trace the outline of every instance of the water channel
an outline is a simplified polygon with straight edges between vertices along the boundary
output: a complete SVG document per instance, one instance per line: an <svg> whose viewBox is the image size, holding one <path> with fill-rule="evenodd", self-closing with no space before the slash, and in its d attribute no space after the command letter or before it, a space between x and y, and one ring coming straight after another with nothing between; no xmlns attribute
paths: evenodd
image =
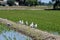
<svg viewBox="0 0 60 40"><path fill-rule="evenodd" d="M33 39L29 37L17 32L10 30L12 31L3 31L0 35L0 40L31 40Z"/></svg>

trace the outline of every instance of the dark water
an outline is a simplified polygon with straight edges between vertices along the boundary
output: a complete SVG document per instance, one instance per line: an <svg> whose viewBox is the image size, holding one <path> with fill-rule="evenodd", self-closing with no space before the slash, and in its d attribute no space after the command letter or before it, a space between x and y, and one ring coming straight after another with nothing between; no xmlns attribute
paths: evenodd
<svg viewBox="0 0 60 40"><path fill-rule="evenodd" d="M10 30L12 31L6 31L8 32L3 31L0 35L0 40L31 40L33 39L29 37L17 32Z"/></svg>

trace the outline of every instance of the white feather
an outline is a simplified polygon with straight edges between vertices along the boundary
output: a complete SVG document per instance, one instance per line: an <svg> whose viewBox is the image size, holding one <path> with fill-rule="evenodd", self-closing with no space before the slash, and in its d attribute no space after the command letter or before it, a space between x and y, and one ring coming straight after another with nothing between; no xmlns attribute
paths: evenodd
<svg viewBox="0 0 60 40"><path fill-rule="evenodd" d="M35 24L35 28L37 28L37 24Z"/></svg>
<svg viewBox="0 0 60 40"><path fill-rule="evenodd" d="M31 29L32 28L34 27L34 23L32 22L30 25Z"/></svg>
<svg viewBox="0 0 60 40"><path fill-rule="evenodd" d="M22 21L20 19L19 23L22 24Z"/></svg>
<svg viewBox="0 0 60 40"><path fill-rule="evenodd" d="M28 21L26 21L26 25L28 25Z"/></svg>
<svg viewBox="0 0 60 40"><path fill-rule="evenodd" d="M21 24L24 24L23 20L22 19Z"/></svg>

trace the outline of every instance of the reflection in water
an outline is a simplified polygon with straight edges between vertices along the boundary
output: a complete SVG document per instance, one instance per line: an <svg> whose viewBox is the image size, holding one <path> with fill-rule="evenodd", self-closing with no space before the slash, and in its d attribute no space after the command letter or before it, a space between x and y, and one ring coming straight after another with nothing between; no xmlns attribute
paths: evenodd
<svg viewBox="0 0 60 40"><path fill-rule="evenodd" d="M0 40L33 40L31 38L20 33L13 31L8 31L6 32L2 32L2 34L0 34Z"/></svg>

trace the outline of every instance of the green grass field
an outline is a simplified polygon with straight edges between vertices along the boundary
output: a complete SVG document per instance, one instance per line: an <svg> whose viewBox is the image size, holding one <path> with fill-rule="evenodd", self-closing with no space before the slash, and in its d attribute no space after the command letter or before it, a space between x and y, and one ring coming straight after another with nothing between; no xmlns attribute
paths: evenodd
<svg viewBox="0 0 60 40"><path fill-rule="evenodd" d="M38 24L37 30L38 29L46 31L54 31L55 32L56 31L60 33L60 11L55 10L57 11L51 11L53 10L49 11L39 10L0 10L0 18L6 18L15 22L18 22L20 20L28 21L29 23L33 22Z"/></svg>

